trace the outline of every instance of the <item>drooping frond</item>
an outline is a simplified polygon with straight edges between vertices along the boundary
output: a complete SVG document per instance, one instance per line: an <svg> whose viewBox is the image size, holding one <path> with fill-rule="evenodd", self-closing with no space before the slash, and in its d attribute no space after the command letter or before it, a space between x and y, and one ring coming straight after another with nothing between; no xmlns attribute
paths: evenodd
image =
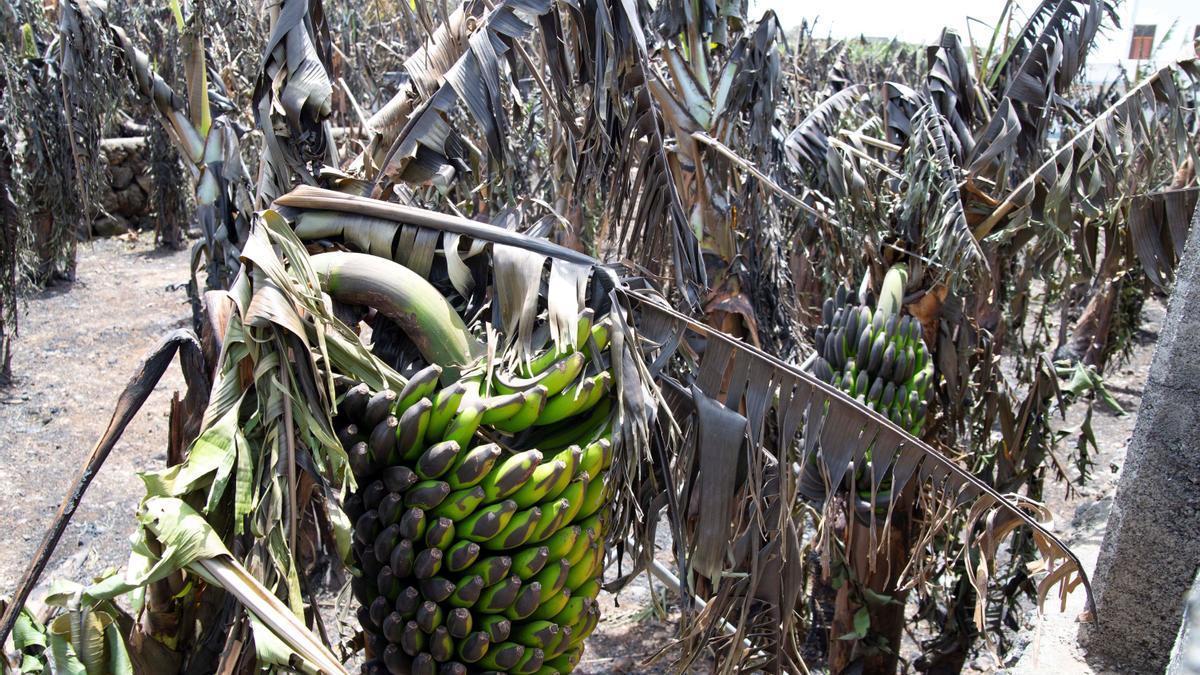
<svg viewBox="0 0 1200 675"><path fill-rule="evenodd" d="M841 90L824 100L814 108L786 138L784 147L788 158L794 168L815 171L824 166L829 145L829 137L834 131L839 116L858 102L866 92L866 85L857 84Z"/></svg>
<svg viewBox="0 0 1200 675"><path fill-rule="evenodd" d="M912 122L913 131L906 150L904 169L907 185L897 215L897 228L912 250L923 251L928 264L934 266L932 280L951 286L969 282L972 276L986 272L986 263L982 252L968 225L959 191L960 171L951 151L947 132L951 128L946 119L930 105L918 110Z"/></svg>
<svg viewBox="0 0 1200 675"><path fill-rule="evenodd" d="M1029 158L1038 138L1048 129L1049 119L1045 114L1069 89L1083 70L1086 57L1106 16L1118 24L1114 3L1109 0L1042 0L1012 43L1010 50L994 70L993 89L997 97L1011 98L1021 124L1022 153Z"/></svg>
<svg viewBox="0 0 1200 675"><path fill-rule="evenodd" d="M1154 191L1155 172L1147 171L1151 160L1179 167L1189 158L1195 164L1196 151L1190 142L1186 119L1173 113L1183 105L1183 92L1200 86L1200 60L1192 59L1165 66L1128 92L1065 141L997 204L987 217L972 228L979 241L1003 225L1009 237L1031 224L1030 220L1052 224L1065 231L1072 227L1075 213L1101 214L1113 208L1113 201L1132 193ZM1142 185L1141 189L1129 190L1130 185ZM1151 156L1150 147L1162 151Z"/></svg>
<svg viewBox="0 0 1200 675"><path fill-rule="evenodd" d="M305 184L315 184L314 167L324 164L338 166L337 151L326 122L332 107L332 87L326 65L329 61L328 34L322 35L323 12L320 0L283 0L273 16L271 32L263 51L262 68L257 80L253 97L259 129L263 132L265 141L260 173L258 198L264 204L293 186L293 175Z"/></svg>
<svg viewBox="0 0 1200 675"><path fill-rule="evenodd" d="M688 635L711 641L725 657L742 668L761 667L763 657L738 645L746 635L789 670L804 672L796 659L792 612L800 588L802 496L814 496L828 508L835 495L865 504L888 504L886 515L860 503L851 509L875 531L885 530L901 493L925 495L935 508L926 540L948 524L951 513L969 505L962 540L993 566L999 544L1016 527L1027 526L1044 558L1038 565L1047 575L1037 584L1041 600L1059 583L1061 598L1081 582L1091 595L1084 568L1065 545L1031 516L1029 506L1016 497L1006 498L938 451L814 376L690 319L646 296L629 292L641 317L642 334L651 341L648 356L668 395L684 440L675 475L696 477L691 499L701 506L688 515L698 518L694 538L683 547L693 553L691 568L709 578L715 590ZM656 367L701 345L689 382L674 381ZM906 573L911 584L929 572L918 559ZM983 598L987 573L971 579ZM737 628L731 636L721 631L722 619ZM865 477L866 484L855 484L855 475Z"/></svg>

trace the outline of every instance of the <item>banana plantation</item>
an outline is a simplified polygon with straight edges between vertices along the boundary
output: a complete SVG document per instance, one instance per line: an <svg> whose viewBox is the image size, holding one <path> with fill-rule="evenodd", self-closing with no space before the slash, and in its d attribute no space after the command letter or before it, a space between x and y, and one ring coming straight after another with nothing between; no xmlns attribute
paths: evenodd
<svg viewBox="0 0 1200 675"><path fill-rule="evenodd" d="M1040 621L1077 602L1082 625L1107 619L1094 603L1088 565L1065 540L1052 502L1098 479L1096 417L1121 408L1105 381L1130 363L1150 307L1169 300L1197 217L1200 59L1181 59L1091 82L1087 62L1099 39L1120 29L1114 0L1012 1L967 34L948 28L931 44L827 37L817 23L793 26L748 0L0 0L0 378L6 398L43 375L20 368L26 335L54 331L22 314L39 287L73 295L78 262L119 206L142 207L160 249L187 249L186 321L156 337L116 334L114 347L144 355L134 372L80 363L113 397L86 402L90 416L112 417L92 448L63 447L75 478L48 499L3 501L4 511L37 520L36 537L3 536L24 570L0 583L4 672L113 674L270 672L404 674L655 672L849 674L993 672L1012 665ZM124 562L100 574L57 575L51 561L94 480L113 472L125 430L138 416L168 420L119 506L126 516L103 533ZM670 629L623 670L593 647L608 611L640 583L644 619ZM1 424L0 460L14 471L20 438ZM105 272L131 282L146 272L136 262ZM167 406L146 403L161 388L177 388Z"/></svg>

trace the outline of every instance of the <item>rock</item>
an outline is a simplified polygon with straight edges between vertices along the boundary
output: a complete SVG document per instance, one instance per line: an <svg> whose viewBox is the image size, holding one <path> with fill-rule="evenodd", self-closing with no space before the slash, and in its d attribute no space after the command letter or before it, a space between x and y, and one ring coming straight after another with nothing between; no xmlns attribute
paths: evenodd
<svg viewBox="0 0 1200 675"><path fill-rule="evenodd" d="M122 215L129 217L137 216L144 213L148 203L146 193L142 192L140 188L135 185L130 185L125 189L117 193L118 206L118 212Z"/></svg>
<svg viewBox="0 0 1200 675"><path fill-rule="evenodd" d="M125 189L133 182L134 174L133 169L124 165L115 165L109 167L109 172L111 183L114 189L119 191Z"/></svg>
<svg viewBox="0 0 1200 675"><path fill-rule="evenodd" d="M127 233L130 229L129 223L122 216L109 214L104 216L92 223L92 232L94 236L101 237L111 237L121 235Z"/></svg>
<svg viewBox="0 0 1200 675"><path fill-rule="evenodd" d="M623 656L615 660L612 665L612 671L618 673L625 673L634 672L635 667L636 665L633 659L627 656Z"/></svg>

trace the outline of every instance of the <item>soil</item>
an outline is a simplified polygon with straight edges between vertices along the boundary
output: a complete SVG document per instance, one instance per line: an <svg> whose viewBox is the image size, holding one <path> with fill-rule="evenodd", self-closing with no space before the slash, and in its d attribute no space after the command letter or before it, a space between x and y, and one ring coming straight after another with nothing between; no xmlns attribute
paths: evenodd
<svg viewBox="0 0 1200 675"><path fill-rule="evenodd" d="M50 287L28 298L23 308L13 359L14 385L0 391L0 527L5 544L0 550L0 593L10 595L76 474L106 427L119 393L143 357L169 330L190 325L190 313L184 286L188 278L189 252L155 251L152 234L140 239L128 234L121 238L96 240L79 245L76 282ZM143 491L137 472L164 465L170 393L184 386L177 364L172 366L95 479L63 537L45 576L67 576L80 579L126 562L134 510ZM70 570L60 570L65 561L71 562Z"/></svg>
<svg viewBox="0 0 1200 675"><path fill-rule="evenodd" d="M0 391L0 527L5 545L0 550L0 595L10 595L78 469L106 425L119 392L144 354L168 331L191 323L184 287L189 273L189 252L156 252L152 241L127 235L80 246L77 281L29 296L24 307L13 362L15 385ZM168 400L184 383L174 364L97 475L43 577L83 580L126 562L135 506L143 491L136 472L162 467L165 458ZM1048 504L1057 518L1053 528L1092 565L1148 370L1163 312L1160 302L1147 302L1144 328L1130 361L1110 374L1107 387L1128 413L1121 416L1096 401L1092 421L1099 448L1090 482L1067 496L1064 484L1047 485ZM672 642L679 616L674 597L659 581L650 582L642 576L616 596L602 593L603 617L577 673L671 673L670 657L651 666L643 663ZM1057 607L1047 607L1047 617L1023 634L1017 650L1001 666L984 654L969 664L974 671L1070 672L1091 673L1074 647L1073 614L1057 615ZM1069 413L1061 428L1078 425L1087 406L1079 403ZM652 608L651 593L665 601L667 613L662 617ZM712 662L702 660L687 672L709 673ZM1040 655L1034 670L1021 670L1033 653ZM1082 607L1082 601L1073 597L1071 606ZM1065 442L1059 458L1067 462Z"/></svg>

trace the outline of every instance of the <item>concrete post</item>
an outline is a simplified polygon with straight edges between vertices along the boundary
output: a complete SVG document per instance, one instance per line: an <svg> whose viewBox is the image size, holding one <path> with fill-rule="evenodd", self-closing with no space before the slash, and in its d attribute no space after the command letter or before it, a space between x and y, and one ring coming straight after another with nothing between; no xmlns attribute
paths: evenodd
<svg viewBox="0 0 1200 675"><path fill-rule="evenodd" d="M1181 623L1185 599L1200 564L1200 207L1195 213L1148 378L1093 579L1099 623L1083 635L1090 654L1123 673L1164 673Z"/></svg>

